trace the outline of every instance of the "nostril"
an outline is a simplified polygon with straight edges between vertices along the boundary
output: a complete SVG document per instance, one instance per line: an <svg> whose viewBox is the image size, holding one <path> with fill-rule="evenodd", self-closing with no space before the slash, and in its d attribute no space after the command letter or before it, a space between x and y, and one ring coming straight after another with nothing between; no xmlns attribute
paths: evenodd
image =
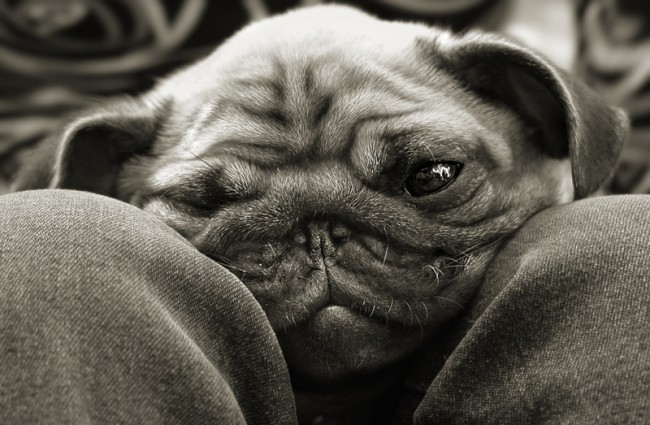
<svg viewBox="0 0 650 425"><path fill-rule="evenodd" d="M308 241L307 233L301 230L295 233L293 237L294 242L300 245L305 245Z"/></svg>
<svg viewBox="0 0 650 425"><path fill-rule="evenodd" d="M338 240L345 239L351 236L352 232L350 228L343 224L339 223L331 223L330 228L330 234L333 240Z"/></svg>

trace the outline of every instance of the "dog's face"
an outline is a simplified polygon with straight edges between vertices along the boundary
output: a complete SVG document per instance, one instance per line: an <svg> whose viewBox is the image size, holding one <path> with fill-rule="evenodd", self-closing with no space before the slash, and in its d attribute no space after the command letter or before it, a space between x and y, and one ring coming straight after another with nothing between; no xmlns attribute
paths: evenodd
<svg viewBox="0 0 650 425"><path fill-rule="evenodd" d="M60 138L52 187L78 188L108 194L137 205L176 229L202 252L233 271L257 298L277 333L292 372L306 381L330 382L381 369L407 356L446 320L459 313L470 298L498 244L540 209L585 195L597 188L609 174L624 138L624 118L563 77L535 54L493 37L470 35L459 38L419 25L383 22L348 8L331 6L303 10L255 24L239 33L207 59L172 76L139 100L126 99L95 109L68 126Z"/></svg>

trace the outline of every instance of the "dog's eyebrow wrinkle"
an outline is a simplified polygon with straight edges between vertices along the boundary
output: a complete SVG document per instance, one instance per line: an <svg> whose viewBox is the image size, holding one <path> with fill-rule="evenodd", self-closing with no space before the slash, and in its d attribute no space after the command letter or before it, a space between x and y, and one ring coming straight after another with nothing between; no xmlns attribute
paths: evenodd
<svg viewBox="0 0 650 425"><path fill-rule="evenodd" d="M247 89L256 91L260 94L264 93L268 96L268 100L273 100L283 102L287 98L287 94L285 84L276 78L264 77L254 77L252 78L242 78L236 79L232 82L233 90L238 90Z"/></svg>
<svg viewBox="0 0 650 425"><path fill-rule="evenodd" d="M369 62L364 63L363 72L358 74L349 76L349 86L345 92L352 93L356 91L366 91L370 88L374 91L380 91L385 94L390 95L399 100L405 102L417 103L422 100L422 87L420 83L413 80L413 75L408 75L396 68L390 67L378 63Z"/></svg>
<svg viewBox="0 0 650 425"><path fill-rule="evenodd" d="M201 157L219 157L223 155L230 155L239 159L263 165L269 165L280 162L285 162L296 156L296 153L290 144L286 144L270 143L256 140L236 139L227 139L214 144L200 154Z"/></svg>
<svg viewBox="0 0 650 425"><path fill-rule="evenodd" d="M238 109L250 116L259 119L263 120L268 121L281 127L286 127L290 123L290 119L288 115L282 110L274 107L270 108L257 108L247 105L239 105Z"/></svg>
<svg viewBox="0 0 650 425"><path fill-rule="evenodd" d="M312 63L306 65L303 71L303 75L302 79L303 83L303 91L308 94L312 94L315 90L315 86L314 69Z"/></svg>
<svg viewBox="0 0 650 425"><path fill-rule="evenodd" d="M329 95L323 95L314 101L314 111L312 115L312 125L316 126L320 125L324 119L328 114L331 110L334 102L333 97Z"/></svg>
<svg viewBox="0 0 650 425"><path fill-rule="evenodd" d="M243 115L250 120L255 120L274 125L283 129L291 123L291 118L282 107L282 103L274 99L265 99L256 91L253 93L239 92L238 98L230 99L222 99L213 101L205 113L201 116L202 120L201 126L208 126L217 120L228 119L234 114Z"/></svg>

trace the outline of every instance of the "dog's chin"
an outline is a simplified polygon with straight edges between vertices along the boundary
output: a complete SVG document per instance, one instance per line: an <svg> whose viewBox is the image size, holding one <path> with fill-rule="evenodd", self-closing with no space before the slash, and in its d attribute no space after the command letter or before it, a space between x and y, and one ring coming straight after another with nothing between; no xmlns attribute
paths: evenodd
<svg viewBox="0 0 650 425"><path fill-rule="evenodd" d="M300 376L302 384L315 387L333 385L345 385L346 382L357 381L364 376L369 376L390 368L405 358L419 346L425 336L423 329L406 327L395 323L390 323L361 314L346 307L335 305L328 305L319 311L306 321L294 326L278 332L278 338L292 375Z"/></svg>

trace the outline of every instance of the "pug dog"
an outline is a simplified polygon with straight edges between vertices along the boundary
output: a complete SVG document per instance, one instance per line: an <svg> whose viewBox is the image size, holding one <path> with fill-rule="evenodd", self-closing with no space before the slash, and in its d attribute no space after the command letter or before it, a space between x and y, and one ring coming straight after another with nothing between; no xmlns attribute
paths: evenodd
<svg viewBox="0 0 650 425"><path fill-rule="evenodd" d="M533 52L497 36L472 32L459 35L418 24L382 21L349 7L328 5L297 10L248 25L204 59L177 72L141 96L106 100L75 117L40 147L17 180L15 190L49 187L90 191L114 197L144 209L175 229L205 254L237 275L263 307L282 347L297 393L333 389L341 394L365 381L382 389L376 378L402 362L468 304L500 242L541 209L590 195L609 177L626 137L626 115L602 102L596 95ZM314 405L298 397L298 408Z"/></svg>

